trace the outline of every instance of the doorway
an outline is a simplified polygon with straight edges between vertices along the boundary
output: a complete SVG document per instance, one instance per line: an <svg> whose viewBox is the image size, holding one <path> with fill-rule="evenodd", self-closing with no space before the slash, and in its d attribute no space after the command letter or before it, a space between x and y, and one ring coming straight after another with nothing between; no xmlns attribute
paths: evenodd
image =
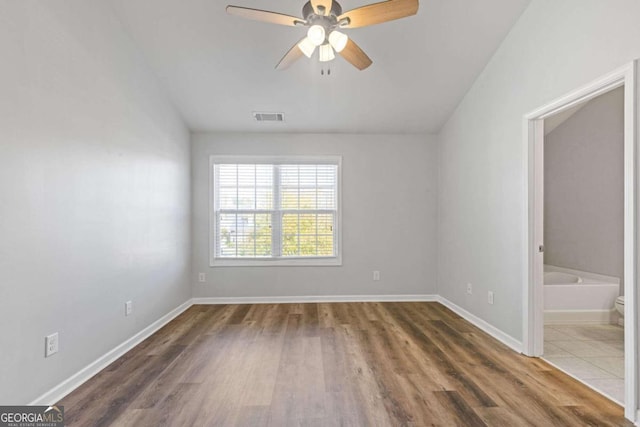
<svg viewBox="0 0 640 427"><path fill-rule="evenodd" d="M544 253L543 293L544 299L544 337L543 359L620 404L624 405L624 340L623 319L615 309L624 307L623 282L624 266L623 262L624 174L624 85L544 120Z"/></svg>
<svg viewBox="0 0 640 427"><path fill-rule="evenodd" d="M637 309L636 273L638 264L636 200L639 186L637 169L638 161L637 132L637 64L634 62L603 77L525 116L526 197L526 214L524 259L523 338L523 352L528 356L541 357L544 350L544 211L544 121L550 117L569 114L581 105L620 87L624 92L624 230L623 247L624 270L621 278L624 284L625 305L624 310L624 374L625 416L632 421L638 418L638 400Z"/></svg>

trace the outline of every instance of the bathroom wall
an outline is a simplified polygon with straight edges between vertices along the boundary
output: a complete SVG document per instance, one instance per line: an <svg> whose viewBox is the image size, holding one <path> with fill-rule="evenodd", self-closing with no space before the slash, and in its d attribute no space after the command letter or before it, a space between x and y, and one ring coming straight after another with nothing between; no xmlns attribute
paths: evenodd
<svg viewBox="0 0 640 427"><path fill-rule="evenodd" d="M618 88L591 101L545 137L544 170L545 177L544 224L545 263L562 267L612 276L622 279L623 274L624 156L624 89Z"/></svg>

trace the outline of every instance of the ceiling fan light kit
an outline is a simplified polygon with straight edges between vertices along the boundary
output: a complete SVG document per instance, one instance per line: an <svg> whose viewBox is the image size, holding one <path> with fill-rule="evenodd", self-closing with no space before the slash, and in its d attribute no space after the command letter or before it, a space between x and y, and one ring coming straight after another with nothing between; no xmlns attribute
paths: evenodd
<svg viewBox="0 0 640 427"><path fill-rule="evenodd" d="M361 7L342 13L342 7L337 1L329 0L310 0L303 6L302 11L303 18L273 12L230 5L226 8L227 13L249 19L286 26L308 26L307 36L293 46L285 55L277 65L275 69L286 69L301 57L311 58L317 46L319 47L318 61L323 62L333 61L336 52L347 61L360 70L367 69L373 62L356 43L345 34L337 30L355 28L382 23L417 14L420 0L388 0Z"/></svg>
<svg viewBox="0 0 640 427"><path fill-rule="evenodd" d="M330 34L328 39L330 44L337 53L340 53L346 46L348 41L348 37L347 35L336 30L333 30Z"/></svg>
<svg viewBox="0 0 640 427"><path fill-rule="evenodd" d="M330 44L326 43L322 45L321 45L319 49L319 61L322 62L328 62L336 58L333 49Z"/></svg>
<svg viewBox="0 0 640 427"><path fill-rule="evenodd" d="M310 39L306 37L300 41L297 46L307 58L311 58L316 47L316 45L312 43Z"/></svg>
<svg viewBox="0 0 640 427"><path fill-rule="evenodd" d="M307 33L307 37L315 46L319 46L324 43L326 36L325 28L320 25L316 24L310 27Z"/></svg>

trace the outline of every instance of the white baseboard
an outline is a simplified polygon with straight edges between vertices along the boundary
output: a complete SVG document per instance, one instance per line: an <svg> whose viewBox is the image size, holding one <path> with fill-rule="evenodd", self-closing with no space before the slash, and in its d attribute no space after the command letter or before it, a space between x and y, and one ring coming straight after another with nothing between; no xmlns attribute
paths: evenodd
<svg viewBox="0 0 640 427"><path fill-rule="evenodd" d="M93 362L69 378L29 403L29 405L52 405L56 403L103 369L150 336L156 332L176 317L192 306L192 300L190 299L148 326L127 340Z"/></svg>
<svg viewBox="0 0 640 427"><path fill-rule="evenodd" d="M466 310L458 306L442 296L439 296L438 301L443 305L451 310L466 320L501 342L517 352L522 354L523 347L522 342L517 340L480 318L472 314Z"/></svg>
<svg viewBox="0 0 640 427"><path fill-rule="evenodd" d="M617 324L617 313L615 309L610 310L544 310L544 325L550 325L575 324Z"/></svg>
<svg viewBox="0 0 640 427"><path fill-rule="evenodd" d="M263 304L286 303L321 303L344 302L438 302L440 298L436 295L344 295L342 296L303 296L287 297L283 296L273 297L207 297L193 298L193 304Z"/></svg>

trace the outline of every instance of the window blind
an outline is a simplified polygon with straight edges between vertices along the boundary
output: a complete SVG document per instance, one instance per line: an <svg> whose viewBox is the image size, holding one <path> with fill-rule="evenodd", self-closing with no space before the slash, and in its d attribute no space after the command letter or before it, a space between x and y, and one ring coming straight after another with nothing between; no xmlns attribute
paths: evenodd
<svg viewBox="0 0 640 427"><path fill-rule="evenodd" d="M337 253L338 187L338 164L257 163L253 164L235 163L213 163L214 259L282 259L335 257Z"/></svg>

